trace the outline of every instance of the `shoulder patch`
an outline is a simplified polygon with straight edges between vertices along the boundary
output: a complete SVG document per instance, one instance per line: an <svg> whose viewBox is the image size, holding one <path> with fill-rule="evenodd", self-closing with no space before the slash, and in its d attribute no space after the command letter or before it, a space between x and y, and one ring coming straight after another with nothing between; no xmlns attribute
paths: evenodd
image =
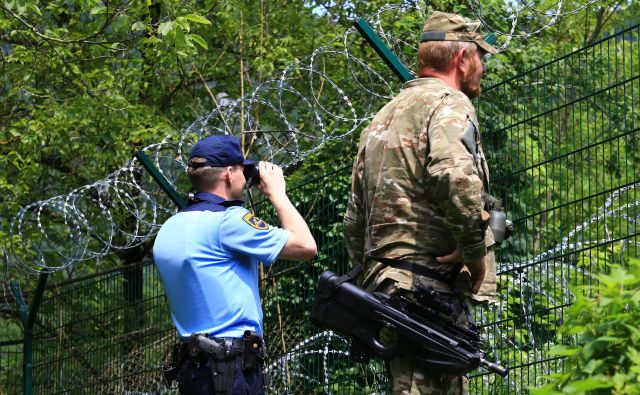
<svg viewBox="0 0 640 395"><path fill-rule="evenodd" d="M242 219L245 222L254 228L260 230L267 230L270 226L262 220L257 218L253 216L253 214L249 212L244 215Z"/></svg>
<svg viewBox="0 0 640 395"><path fill-rule="evenodd" d="M474 123L470 120L467 130L463 136L462 141L465 146L473 156L477 163L478 158L477 157L478 155L476 139L476 129Z"/></svg>

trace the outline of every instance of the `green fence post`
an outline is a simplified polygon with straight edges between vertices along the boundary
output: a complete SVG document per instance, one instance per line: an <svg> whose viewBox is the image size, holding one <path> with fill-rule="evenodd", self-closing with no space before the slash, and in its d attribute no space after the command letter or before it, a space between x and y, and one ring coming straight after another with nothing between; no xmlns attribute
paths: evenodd
<svg viewBox="0 0 640 395"><path fill-rule="evenodd" d="M49 273L46 268L41 271L31 306L28 312L18 283L14 280L11 281L11 290L18 303L20 314L24 324L23 347L23 391L24 395L33 395L33 328L38 311L41 304L42 298Z"/></svg>
<svg viewBox="0 0 640 395"><path fill-rule="evenodd" d="M154 165L148 156L141 150L136 153L135 157L139 159L143 167L149 172L152 177L159 185L162 189L169 197L180 209L184 208L187 204L186 200L177 190L173 188L169 182L160 172Z"/></svg>
<svg viewBox="0 0 640 395"><path fill-rule="evenodd" d="M408 81L414 78L413 74L409 71L393 52L389 49L366 22L362 17L353 23L355 27L366 40L374 49L383 60L403 83Z"/></svg>

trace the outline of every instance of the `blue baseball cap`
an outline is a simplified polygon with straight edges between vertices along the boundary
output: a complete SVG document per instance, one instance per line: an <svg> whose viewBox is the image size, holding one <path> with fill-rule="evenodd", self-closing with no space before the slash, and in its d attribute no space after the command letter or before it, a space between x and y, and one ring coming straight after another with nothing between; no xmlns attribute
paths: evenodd
<svg viewBox="0 0 640 395"><path fill-rule="evenodd" d="M189 162L189 167L203 167L207 166L214 167L223 167L241 164L246 165L255 165L255 161L246 160L243 155L238 138L231 135L213 135L198 141L193 147L190 153ZM206 159L206 163L192 163L190 160L196 157Z"/></svg>

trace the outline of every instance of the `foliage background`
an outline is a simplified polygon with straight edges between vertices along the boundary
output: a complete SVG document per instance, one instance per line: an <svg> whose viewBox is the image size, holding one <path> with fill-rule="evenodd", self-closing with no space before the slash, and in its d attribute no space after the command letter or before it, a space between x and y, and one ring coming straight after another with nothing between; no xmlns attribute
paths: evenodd
<svg viewBox="0 0 640 395"><path fill-rule="evenodd" d="M0 81L0 248L5 249L10 240L9 223L19 208L31 202L58 195L101 178L123 164L135 151L186 125L215 107L224 97L239 98L288 63L309 55L313 49L345 31L355 15L369 15L381 7L384 2L310 1L206 1L198 3L163 1L129 2L67 1L63 4L16 0L0 2L0 52L3 70ZM528 39L515 40L506 51L488 61L487 85L498 83L600 37L602 32L628 25L639 12L637 2L601 1ZM290 170L290 185L310 174L323 174L350 161L358 136L352 135L343 140L328 142L325 148ZM149 242L132 250L112 254L99 263L73 266L54 275L50 282L59 282L106 270L132 265L149 258ZM550 212L544 226L528 224L530 230L511 251L522 256L556 240L572 216L567 212ZM515 181L528 204L539 204L541 209L556 196L539 194L532 184L556 185L565 168L551 167L523 174ZM6 301L0 309L0 339L20 339L21 331L15 305L4 288ZM539 130L521 139L521 146L511 149L522 152L539 144L568 150L575 143L543 132L550 125L540 124ZM483 2L488 23L505 27L507 11L502 1ZM431 1L430 9L470 13L469 3L456 1ZM606 249L598 257L582 253L577 262L582 265L616 259ZM16 277L26 291L34 287L34 277L13 271L9 274L6 261L4 277ZM346 177L335 177L326 190L340 195ZM341 231L339 218L325 225L337 241ZM528 334L514 326L515 341L526 344ZM589 82L572 72L571 87ZM629 146L624 155L633 163L638 151ZM616 103L618 115L634 102ZM575 185L589 193L597 184ZM630 164L610 163L614 170ZM514 207L513 212L526 212L528 207ZM582 3L569 1L568 10ZM419 27L420 21L404 21ZM521 307L515 299L514 311ZM601 157L612 156L608 150ZM594 177L584 174L585 181ZM119 220L126 223L125 213Z"/></svg>

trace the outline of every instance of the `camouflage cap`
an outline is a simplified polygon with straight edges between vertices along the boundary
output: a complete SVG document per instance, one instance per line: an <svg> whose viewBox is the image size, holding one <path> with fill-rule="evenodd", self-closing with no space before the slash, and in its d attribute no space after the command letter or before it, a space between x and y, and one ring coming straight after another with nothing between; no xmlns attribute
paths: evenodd
<svg viewBox="0 0 640 395"><path fill-rule="evenodd" d="M498 51L484 39L480 28L481 24L480 21L460 16L460 15L436 11L426 20L420 42L435 41L457 41L474 42L485 51L492 54Z"/></svg>

